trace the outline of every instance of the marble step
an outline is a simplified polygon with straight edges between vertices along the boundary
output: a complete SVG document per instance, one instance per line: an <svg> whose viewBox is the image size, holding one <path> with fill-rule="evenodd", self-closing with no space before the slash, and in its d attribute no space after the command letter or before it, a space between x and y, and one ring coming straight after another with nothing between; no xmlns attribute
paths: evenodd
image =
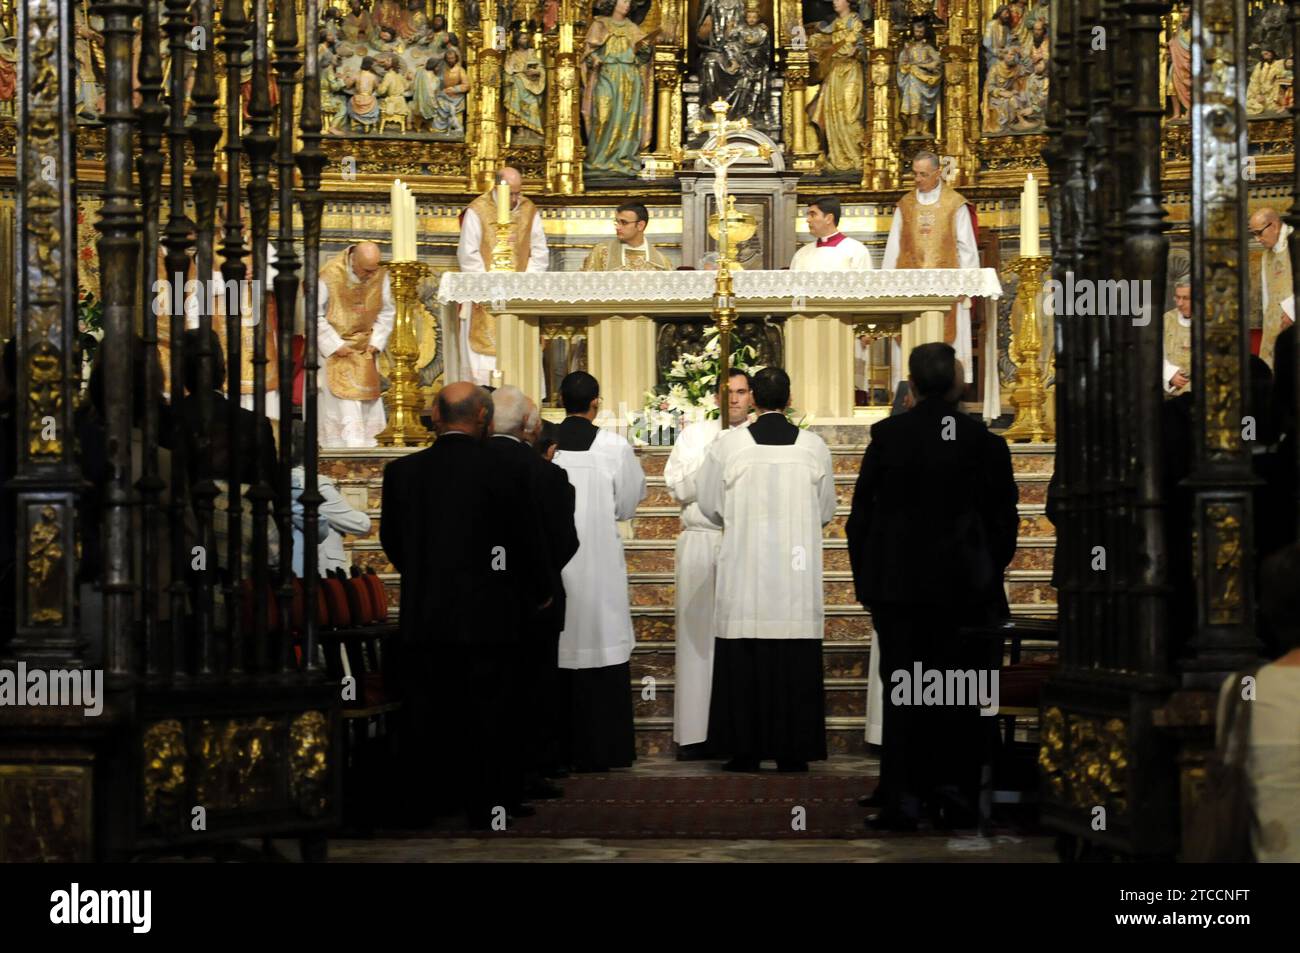
<svg viewBox="0 0 1300 953"><path fill-rule="evenodd" d="M675 539L663 540L632 540L624 544L625 559L629 573L672 572L675 564ZM1051 572L1054 554L1055 540L1041 537L1026 537L1019 540L1017 550L1009 569L1014 570L1041 570ZM376 536L372 535L348 544L354 564L363 570L372 568L379 573L390 573L394 571ZM851 569L845 540L826 540L823 546L823 570L847 572Z"/></svg>
<svg viewBox="0 0 1300 953"><path fill-rule="evenodd" d="M864 736L865 716L836 716L826 718L826 740L829 755L846 754L861 755L867 750ZM635 727L635 738L639 757L653 757L672 756L676 750L672 740L672 715L666 717L638 718Z"/></svg>
<svg viewBox="0 0 1300 953"><path fill-rule="evenodd" d="M1054 469L1055 444L1009 444L1013 469L1017 475L1040 474L1049 478ZM859 443L829 443L836 473L856 473L865 449L865 440ZM662 476L664 466L671 451L671 447L646 447L635 449L647 476Z"/></svg>

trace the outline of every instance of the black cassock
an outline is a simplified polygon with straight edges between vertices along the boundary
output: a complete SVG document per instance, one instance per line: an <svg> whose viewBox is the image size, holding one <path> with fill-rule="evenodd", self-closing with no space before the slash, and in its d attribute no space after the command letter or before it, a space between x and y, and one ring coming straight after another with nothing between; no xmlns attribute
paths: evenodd
<svg viewBox="0 0 1300 953"><path fill-rule="evenodd" d="M552 594L537 549L538 536L527 496L527 472L522 462L505 468L491 458L480 440L449 431L427 449L392 462L385 468L380 539L388 558L402 575L399 657L388 669L396 674L403 702L400 739L401 791L408 820L418 823L429 819L438 805L464 808L471 823L486 824L494 807L509 807L520 800L521 756L518 727L513 719L519 686L517 659L529 615Z"/></svg>
<svg viewBox="0 0 1300 953"><path fill-rule="evenodd" d="M1001 645L986 653L981 639L963 637L962 629L981 629L1009 616L1002 576L1016 549L1018 491L1006 442L952 404L931 396L906 413L876 423L860 469L846 531L857 597L872 613L885 695L880 789L886 810L916 818L923 802L939 790L957 790L973 800L981 743L980 728L993 720L980 718L976 707L897 705L891 703L891 672L913 672L916 662L925 670L967 670L1000 666Z"/></svg>

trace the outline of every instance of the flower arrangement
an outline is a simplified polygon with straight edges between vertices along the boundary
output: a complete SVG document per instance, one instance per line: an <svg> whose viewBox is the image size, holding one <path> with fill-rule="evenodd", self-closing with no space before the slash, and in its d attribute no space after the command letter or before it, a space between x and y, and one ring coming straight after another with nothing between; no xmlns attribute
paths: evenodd
<svg viewBox="0 0 1300 953"><path fill-rule="evenodd" d="M103 314L103 305L97 299L93 291L82 287L78 303L78 344L81 354L82 388L87 386L97 349L104 336L102 324Z"/></svg>
<svg viewBox="0 0 1300 953"><path fill-rule="evenodd" d="M717 395L721 348L718 328L711 327L705 330L705 344L702 352L685 354L675 360L666 374L667 389L662 391L649 390L642 411L629 413L627 421L634 445L666 445L674 443L677 435L687 424L720 417ZM765 366L752 363L758 355L754 347L742 344L733 351L729 366L753 374ZM812 421L810 416L798 421L799 427L805 427ZM787 410L787 417L793 420L793 410Z"/></svg>

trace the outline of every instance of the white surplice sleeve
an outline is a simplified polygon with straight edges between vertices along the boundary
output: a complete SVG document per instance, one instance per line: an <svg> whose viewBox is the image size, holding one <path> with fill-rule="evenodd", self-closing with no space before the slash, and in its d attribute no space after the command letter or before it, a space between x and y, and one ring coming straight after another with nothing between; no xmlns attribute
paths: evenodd
<svg viewBox="0 0 1300 953"><path fill-rule="evenodd" d="M821 523L823 526L829 523L834 517L837 504L833 461L830 449L824 441L819 441L818 453L822 467L819 495Z"/></svg>
<svg viewBox="0 0 1300 953"><path fill-rule="evenodd" d="M318 301L317 344L319 357L327 357L335 353L345 342L329 323L326 318L328 311L329 294L327 286L324 281L319 281L318 286Z"/></svg>
<svg viewBox="0 0 1300 953"><path fill-rule="evenodd" d="M618 449L619 459L619 469L616 476L615 487L616 519L622 521L631 519L635 513L637 506L646 495L646 484L644 472L630 444L619 438L621 445Z"/></svg>
<svg viewBox="0 0 1300 953"><path fill-rule="evenodd" d="M672 496L684 505L694 502L697 496L696 476L707 455L711 439L717 433L705 420L687 426L673 446L664 471L665 482Z"/></svg>
<svg viewBox="0 0 1300 953"><path fill-rule="evenodd" d="M957 243L958 261L959 267L969 269L980 267L979 253L973 228L969 208L963 204L955 213L954 224Z"/></svg>
<svg viewBox="0 0 1300 953"><path fill-rule="evenodd" d="M718 527L723 527L723 509L725 492L723 478L723 456L722 449L727 441L719 440L711 444L703 462L697 472L695 478L697 493L696 502L704 518Z"/></svg>
<svg viewBox="0 0 1300 953"><path fill-rule="evenodd" d="M342 496L331 479L318 475L318 489L323 499L319 509L323 528L332 528L339 533L357 536L362 536L369 532L371 525L370 517L364 512L353 508Z"/></svg>
<svg viewBox="0 0 1300 953"><path fill-rule="evenodd" d="M890 231L881 265L882 269L891 270L896 268L899 254L899 248L901 237L901 214L896 207Z"/></svg>
<svg viewBox="0 0 1300 953"><path fill-rule="evenodd" d="M540 213L534 214L530 239L530 249L529 260L526 270L528 272L546 272L549 268L549 250Z"/></svg>
<svg viewBox="0 0 1300 953"><path fill-rule="evenodd" d="M385 348L394 326L395 318L395 306L391 290L391 282L387 273L383 280L381 306L372 330L370 344L378 351L382 352Z"/></svg>
<svg viewBox="0 0 1300 953"><path fill-rule="evenodd" d="M477 214L467 208L461 223L461 230L457 248L457 257L460 272L484 272L488 270L482 258L480 248L482 236L481 224Z"/></svg>
<svg viewBox="0 0 1300 953"><path fill-rule="evenodd" d="M867 271L874 270L874 266L870 250L865 244L862 244L862 249L854 258L852 264L853 270L860 271Z"/></svg>

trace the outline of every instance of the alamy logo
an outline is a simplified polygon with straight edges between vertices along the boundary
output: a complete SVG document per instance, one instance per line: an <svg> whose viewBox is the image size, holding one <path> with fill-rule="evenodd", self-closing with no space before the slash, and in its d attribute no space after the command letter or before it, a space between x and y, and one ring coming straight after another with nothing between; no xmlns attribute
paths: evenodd
<svg viewBox="0 0 1300 953"><path fill-rule="evenodd" d="M1075 279L1073 271L1067 271L1064 283L1053 279L1044 282L1042 294L1044 305L1050 298L1052 314L1063 316L1129 316L1135 325L1144 326L1151 321L1152 290L1150 280L1108 280Z"/></svg>
<svg viewBox="0 0 1300 953"><path fill-rule="evenodd" d="M103 670L56 670L28 669L26 663L19 661L16 670L0 669L0 706L63 706L82 707L86 716L94 718L103 712Z"/></svg>
<svg viewBox="0 0 1300 953"><path fill-rule="evenodd" d="M50 923L55 924L75 925L130 924L134 933L149 933L151 928L151 890L81 890L78 883L73 882L69 890L56 890L51 895Z"/></svg>
<svg viewBox="0 0 1300 953"><path fill-rule="evenodd" d="M167 315L218 315L218 301L238 300L245 325L255 324L257 320L253 312L253 302L259 301L261 282L257 280L229 281L213 278L202 282L195 279L185 280L183 274L175 273L174 280L158 279L152 285L154 314L159 317Z"/></svg>
<svg viewBox="0 0 1300 953"><path fill-rule="evenodd" d="M998 670L951 670L923 669L921 661L916 661L911 671L904 669L895 670L890 676L891 686L890 703L896 706L931 706L964 707L978 705L982 716L995 716L999 709L998 697L999 675Z"/></svg>

